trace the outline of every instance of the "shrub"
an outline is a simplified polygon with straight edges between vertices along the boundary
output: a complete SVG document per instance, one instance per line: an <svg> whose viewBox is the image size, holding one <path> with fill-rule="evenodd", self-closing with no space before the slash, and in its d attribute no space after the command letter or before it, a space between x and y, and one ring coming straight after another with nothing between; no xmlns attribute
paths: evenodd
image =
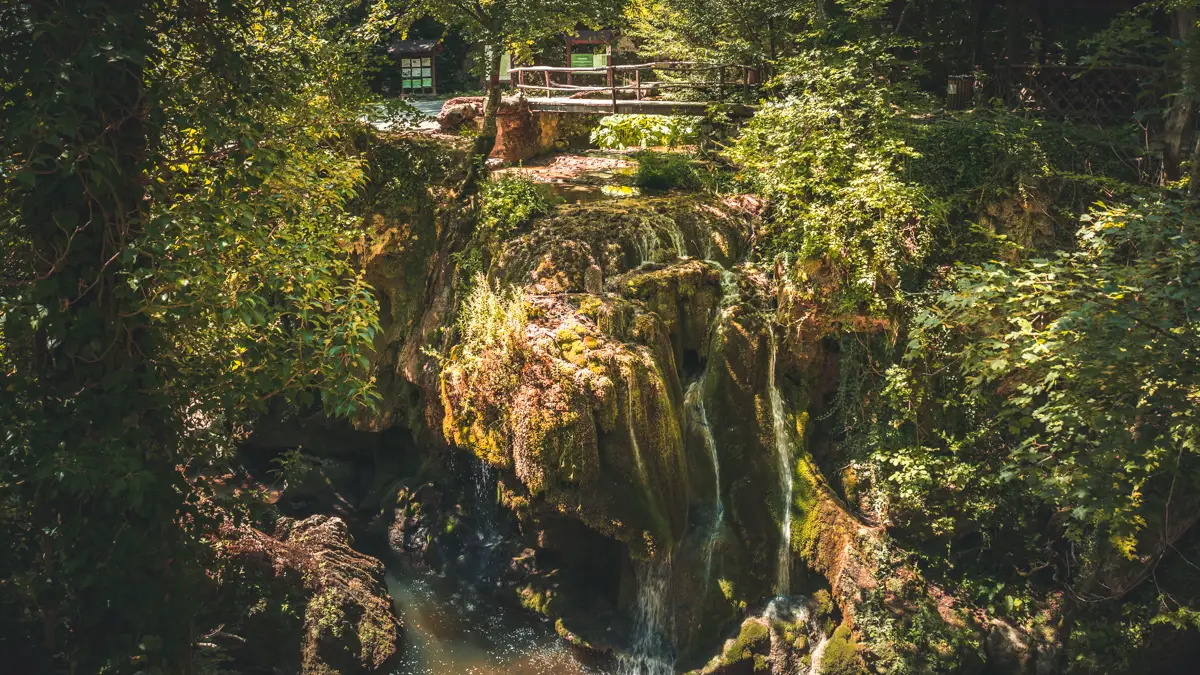
<svg viewBox="0 0 1200 675"><path fill-rule="evenodd" d="M645 151L635 154L638 164L635 182L639 187L653 190L678 189L699 189L702 185L702 179L693 162L692 155L673 153L661 153Z"/></svg>
<svg viewBox="0 0 1200 675"><path fill-rule="evenodd" d="M503 291L495 291L483 275L479 273L470 293L462 304L459 317L462 356L466 361L480 360L486 353L490 359L504 360L519 344L528 315L523 293L519 288L510 288Z"/></svg>
<svg viewBox="0 0 1200 675"><path fill-rule="evenodd" d="M849 305L868 300L875 309L883 309L883 300L893 300L903 280L918 274L932 245L931 231L940 213L919 187L905 182L899 170L913 153L900 134L908 122L896 109L893 93L873 77L871 67L849 59L831 62L814 57L802 67L804 87L783 100L766 104L747 124L727 154L738 168L747 188L773 201L775 216L766 244L773 251L825 262L836 277L836 286Z"/></svg>
<svg viewBox="0 0 1200 675"><path fill-rule="evenodd" d="M634 147L645 148L651 146L676 146L698 142L700 122L698 117L686 116L642 115L613 115L604 118L592 132L591 141L599 147L606 149L622 149Z"/></svg>
<svg viewBox="0 0 1200 675"><path fill-rule="evenodd" d="M537 216L548 212L550 205L543 188L524 176L504 175L497 179L486 182L482 188L480 214L478 231L485 244L492 245L503 241L519 228Z"/></svg>

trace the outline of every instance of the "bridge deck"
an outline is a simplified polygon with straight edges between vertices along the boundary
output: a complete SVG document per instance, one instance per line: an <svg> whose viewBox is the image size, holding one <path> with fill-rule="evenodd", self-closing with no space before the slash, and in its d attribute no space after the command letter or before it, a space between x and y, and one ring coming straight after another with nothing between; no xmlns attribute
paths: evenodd
<svg viewBox="0 0 1200 675"><path fill-rule="evenodd" d="M704 115L710 103L704 102L648 100L629 100L585 99L535 97L527 99L533 110L543 112L599 114L640 114L663 115ZM730 115L736 117L751 117L757 109L755 105L729 104L728 109Z"/></svg>

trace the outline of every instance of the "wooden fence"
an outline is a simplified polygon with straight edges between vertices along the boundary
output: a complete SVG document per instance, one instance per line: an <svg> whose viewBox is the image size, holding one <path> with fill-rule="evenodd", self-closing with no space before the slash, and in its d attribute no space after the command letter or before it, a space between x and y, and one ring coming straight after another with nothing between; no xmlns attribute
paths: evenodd
<svg viewBox="0 0 1200 675"><path fill-rule="evenodd" d="M708 98L718 101L737 99L748 101L757 90L757 71L749 66L673 61L625 65L613 65L590 67L525 66L509 69L514 76L516 88L524 92L543 93L546 98L595 98L607 94L615 111L619 99L628 98L640 101L670 91L687 90L706 93ZM575 83L576 76L603 76L604 85L584 85ZM667 73L675 74L672 79L656 79Z"/></svg>

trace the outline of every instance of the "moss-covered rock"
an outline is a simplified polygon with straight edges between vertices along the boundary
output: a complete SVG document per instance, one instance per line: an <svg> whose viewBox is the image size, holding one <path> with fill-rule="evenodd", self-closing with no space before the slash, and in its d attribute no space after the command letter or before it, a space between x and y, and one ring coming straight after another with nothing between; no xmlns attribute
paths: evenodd
<svg viewBox="0 0 1200 675"><path fill-rule="evenodd" d="M743 673L766 672L768 668L765 662L770 650L770 631L767 619L754 617L743 622L736 636L725 643L720 655L702 669L694 671L694 675L739 675Z"/></svg>
<svg viewBox="0 0 1200 675"><path fill-rule="evenodd" d="M732 200L720 200L691 195L670 196L566 206L535 222L528 231L507 244L496 262L493 274L506 283L528 284L534 293L580 292L585 291L585 273L593 264L601 269L604 278L611 278L648 263L667 264L687 257L712 260L729 268L747 248L757 214L751 206Z"/></svg>
<svg viewBox="0 0 1200 675"><path fill-rule="evenodd" d="M860 655L857 643L848 624L842 624L837 628L825 647L820 662L820 672L824 675L866 675L867 671Z"/></svg>
<svg viewBox="0 0 1200 675"><path fill-rule="evenodd" d="M237 660L241 655L235 652L235 662L250 668L295 663L304 675L333 675L382 672L395 654L401 628L384 582L384 567L378 560L354 550L344 522L337 517L313 516L300 522L286 517L279 520L273 537L248 527L223 527L217 547L221 574L230 576L222 581L247 587L268 589L279 584L303 614L292 621L300 624L301 630L253 637L281 646L283 652L270 663L262 664ZM263 611L269 608L266 598L247 609L246 626L268 625L272 615ZM294 635L302 636L298 644L290 645ZM278 612L288 613L286 601Z"/></svg>
<svg viewBox="0 0 1200 675"><path fill-rule="evenodd" d="M530 499L579 519L596 530L625 542L641 558L670 550L686 524L687 479L679 414L681 393L667 332L657 317L616 299L600 299L592 318L580 310L580 299L561 296L532 296L528 321L510 352L487 351L473 360L461 355L446 363L442 377L447 437L499 469L512 472ZM625 313L634 317L616 336L604 333L601 317Z"/></svg>
<svg viewBox="0 0 1200 675"><path fill-rule="evenodd" d="M368 179L363 193L353 207L362 218L361 239L354 245L360 264L379 301L381 332L376 339L376 354L373 366L381 399L380 408L360 421L360 427L379 431L400 424L420 433L429 428L425 404L437 396L429 396L432 382L420 377L423 361L420 349L428 344L428 335L437 329L442 313L438 306L447 302L447 281L431 286L431 277L438 273L440 259L449 255L442 240L448 217L442 210L453 201L453 187L460 181L467 145L462 142L431 138L418 134L375 133L364 139Z"/></svg>

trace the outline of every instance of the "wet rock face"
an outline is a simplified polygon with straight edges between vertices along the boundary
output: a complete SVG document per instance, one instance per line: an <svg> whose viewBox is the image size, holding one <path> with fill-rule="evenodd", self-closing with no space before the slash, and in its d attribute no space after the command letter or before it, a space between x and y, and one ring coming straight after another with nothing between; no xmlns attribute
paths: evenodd
<svg viewBox="0 0 1200 675"><path fill-rule="evenodd" d="M441 491L430 482L417 487L397 486L393 497L394 505L384 513L388 549L393 556L405 557L436 566L439 562L439 552L436 535L446 529L445 523L452 510L443 509L444 496Z"/></svg>
<svg viewBox="0 0 1200 675"><path fill-rule="evenodd" d="M749 236L750 218L745 212L705 198L668 197L561 209L503 247L492 270L497 279L526 287L527 318L507 351L452 359L442 371L446 437L516 478L527 515L546 505L624 543L635 558L669 552L685 533L691 488L685 451L682 383L688 365L698 366L706 358L708 329L723 292L720 267L695 258L706 254L725 260L739 255Z"/></svg>
<svg viewBox="0 0 1200 675"><path fill-rule="evenodd" d="M686 481L678 403L681 397L672 352L663 327L657 318L621 301L587 297L537 296L529 298L531 318L522 330L520 348L498 362L486 354L478 364L452 363L443 372L443 392L448 413L446 427L455 444L472 449L494 467L513 473L530 504L524 513L531 514L542 504L579 519L594 529L625 542L640 558L668 550L681 535L686 521ZM513 375L499 382L484 378L500 369ZM602 326L614 329L615 335L606 334ZM497 389L479 388L490 381Z"/></svg>
<svg viewBox="0 0 1200 675"><path fill-rule="evenodd" d="M491 276L502 285L522 287L523 314L505 348L469 354L457 346L443 364L441 383L445 438L500 470L504 505L519 517L528 536L549 518L569 518L621 543L634 562L672 557L670 622L680 664L697 662L754 605L773 593L780 549L784 502L780 467L775 418L768 384L778 345L772 336L775 293L768 274L732 263L746 253L756 215L753 204L676 196L561 208L506 244L493 261ZM797 462L803 455L805 409L810 398L805 378L782 378L790 408L786 421ZM627 608L635 602L637 580L625 573L618 602ZM555 615L559 606L531 586L528 603ZM696 420L695 404L685 405L684 388L698 390L708 419ZM724 518L714 514L717 502L723 504ZM713 457L726 469L714 473Z"/></svg>
<svg viewBox="0 0 1200 675"><path fill-rule="evenodd" d="M745 253L752 235L753 223L757 217L756 204L731 199L719 200L689 195L647 198L560 207L555 213L534 223L530 231L507 243L494 265L493 274L499 281L528 286L534 294L584 292L589 267L599 267L603 278L609 279L641 267L645 263L668 265L687 258L713 261L728 269Z"/></svg>

